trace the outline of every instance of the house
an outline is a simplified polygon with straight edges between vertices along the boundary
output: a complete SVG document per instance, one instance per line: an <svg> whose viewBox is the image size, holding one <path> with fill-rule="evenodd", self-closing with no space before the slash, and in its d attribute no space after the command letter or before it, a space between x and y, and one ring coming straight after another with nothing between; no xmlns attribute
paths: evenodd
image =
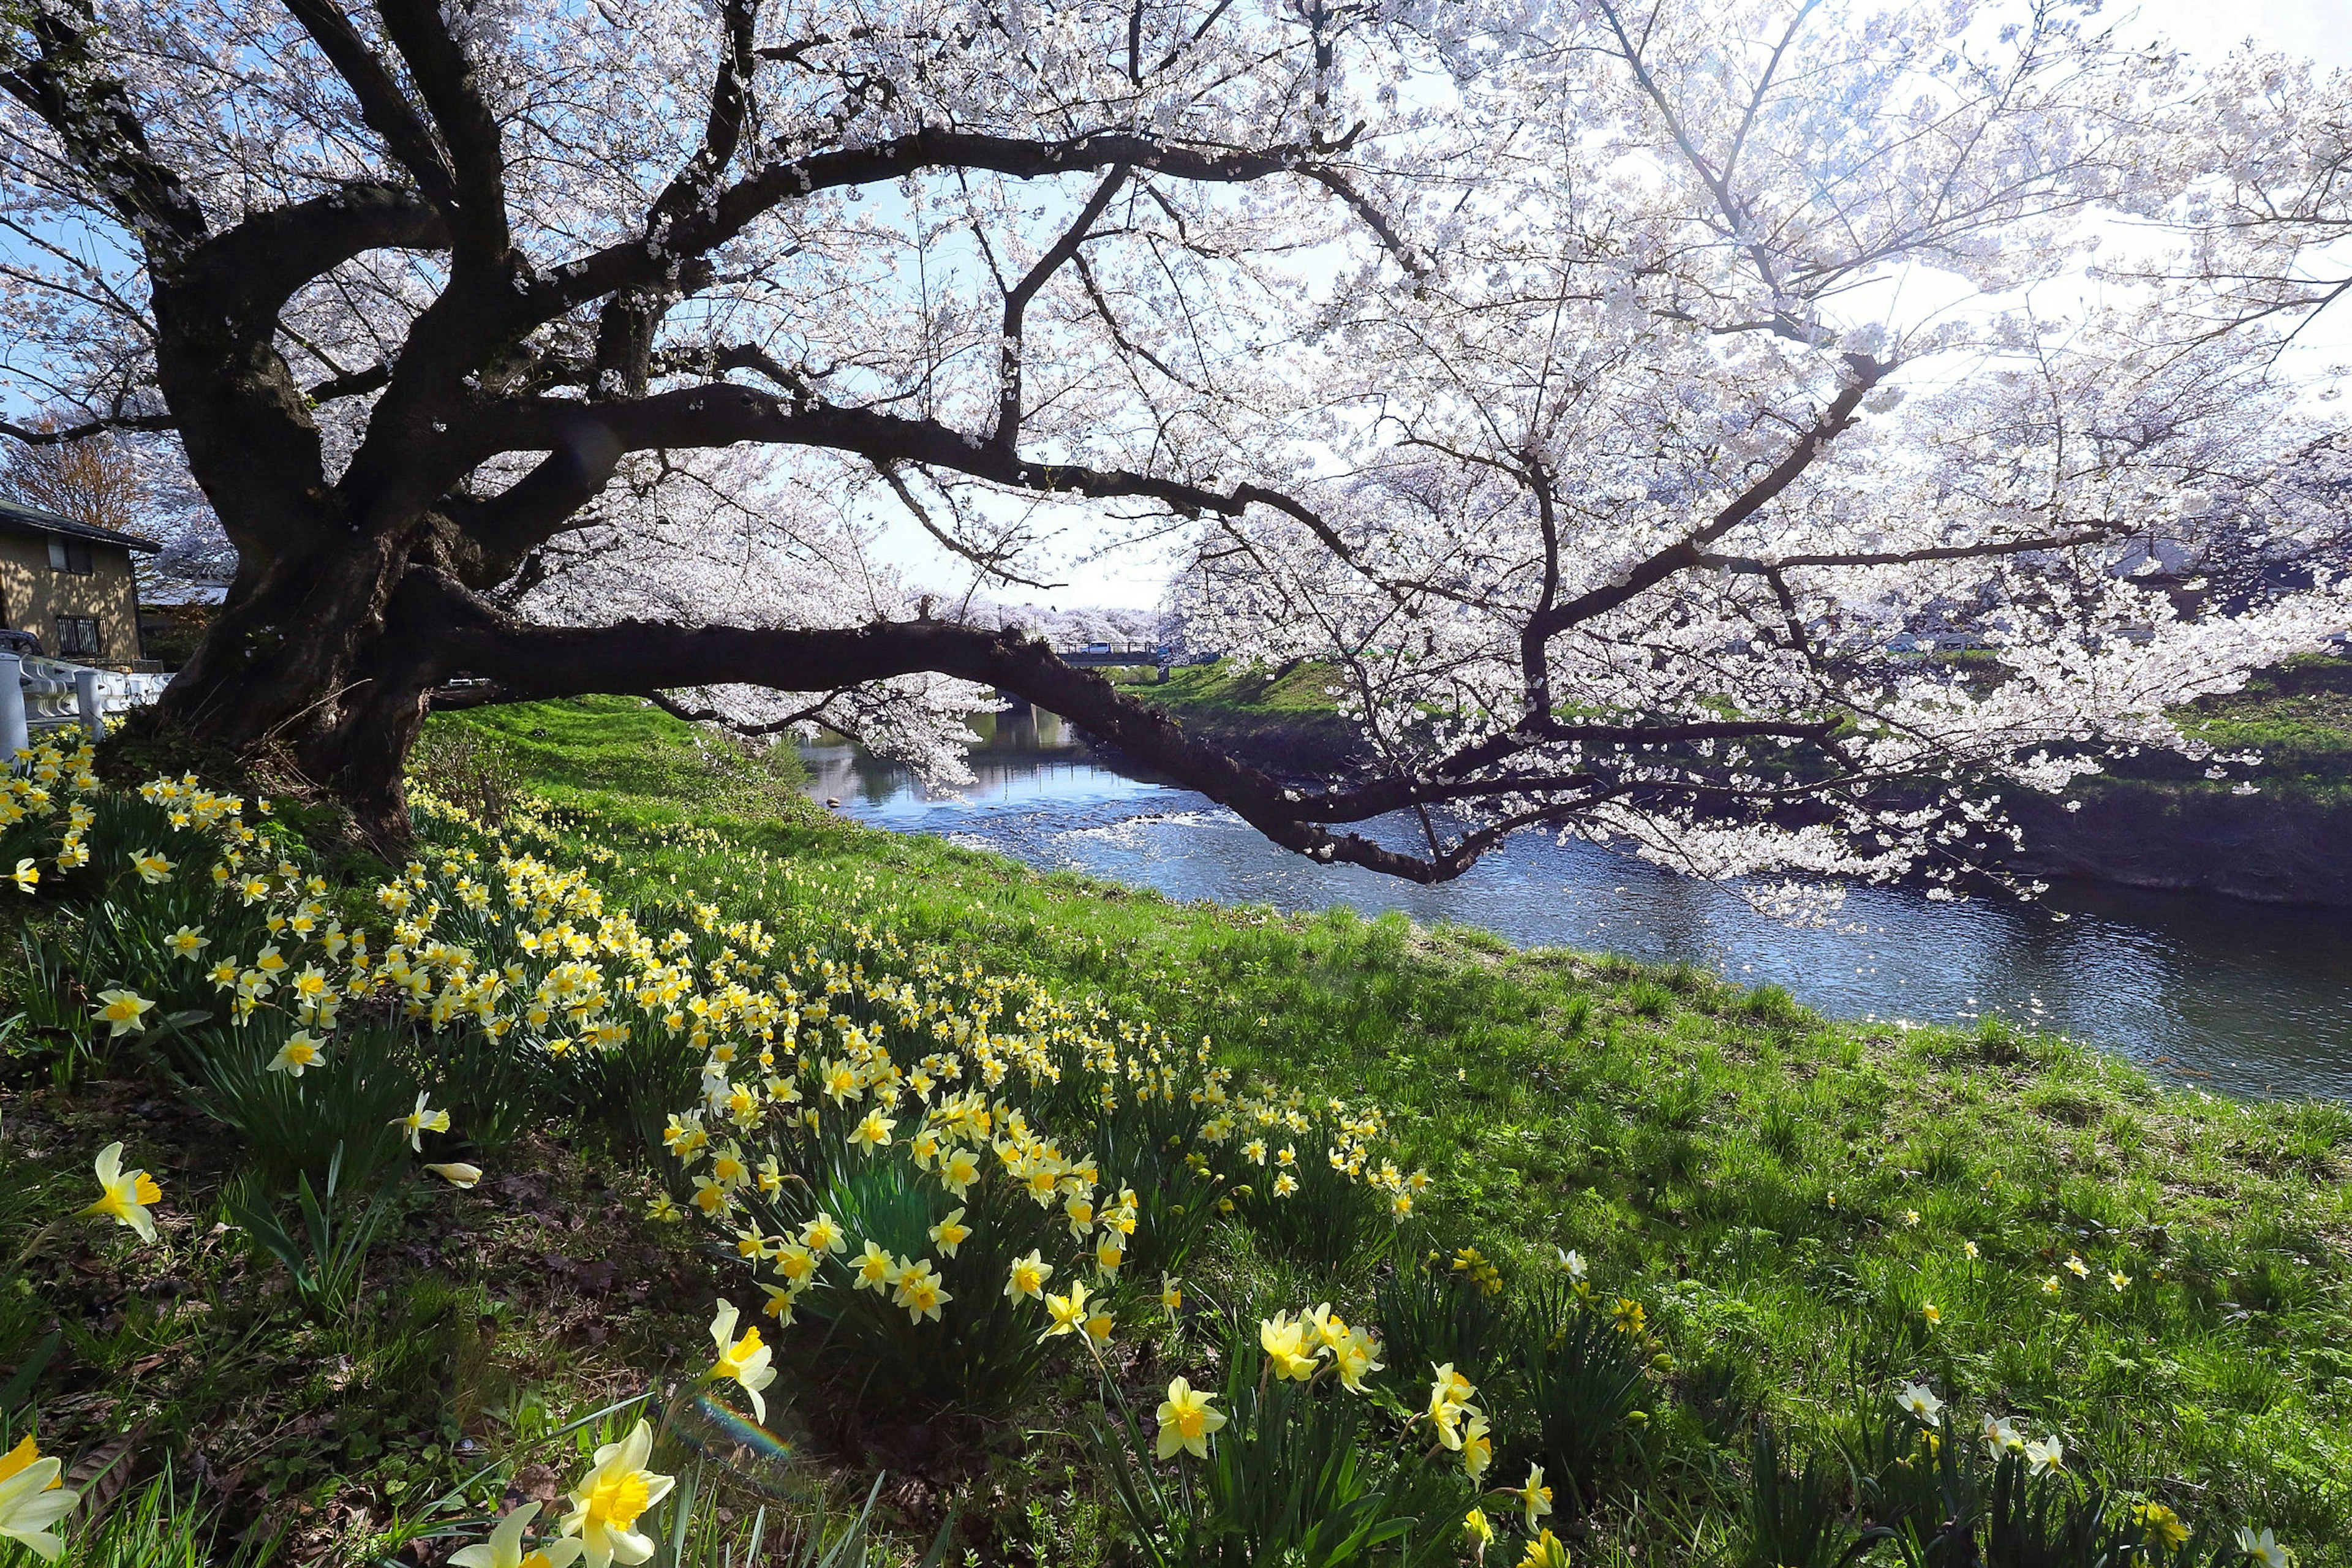
<svg viewBox="0 0 2352 1568"><path fill-rule="evenodd" d="M113 530L82 523L13 500L0 499L0 626L33 635L43 654L88 665L128 670L145 666L131 552L156 552L156 544Z"/></svg>

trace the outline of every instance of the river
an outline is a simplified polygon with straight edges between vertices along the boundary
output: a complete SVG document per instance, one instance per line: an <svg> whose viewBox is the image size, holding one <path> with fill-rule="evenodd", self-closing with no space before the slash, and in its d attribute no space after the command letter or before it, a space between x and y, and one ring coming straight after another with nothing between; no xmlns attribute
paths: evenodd
<svg viewBox="0 0 2352 1568"><path fill-rule="evenodd" d="M1040 868L1077 870L1189 900L1310 910L1345 904L1367 914L1399 910L1419 922L1479 926L1522 945L1553 945L1698 963L1743 984L1775 984L1833 1017L1906 1023L1960 1023L1996 1016L2120 1050L2165 1078L2239 1096L2311 1095L2352 1100L2352 911L2293 908L2085 883L2060 884L2040 901L1934 903L1907 889L1857 888L1826 927L1797 930L1753 912L1733 889L1691 881L1588 843L1522 836L1454 883L1423 888L1349 867L1324 867L1277 848L1201 795L1112 766L1050 713L980 717L974 784L955 796L929 796L908 771L844 743L803 747L813 795L837 799L844 813L868 824L996 850Z"/></svg>

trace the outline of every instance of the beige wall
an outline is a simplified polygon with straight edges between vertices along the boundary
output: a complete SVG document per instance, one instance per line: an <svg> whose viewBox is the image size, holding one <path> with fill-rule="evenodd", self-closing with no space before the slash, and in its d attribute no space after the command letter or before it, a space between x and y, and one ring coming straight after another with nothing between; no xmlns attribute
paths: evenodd
<svg viewBox="0 0 2352 1568"><path fill-rule="evenodd" d="M0 533L0 626L34 632L50 655L59 652L58 616L94 616L100 622L100 653L87 662L103 665L127 664L141 658L138 632L136 587L128 550L93 541L90 544L93 571L84 575L51 569L47 538L10 531Z"/></svg>

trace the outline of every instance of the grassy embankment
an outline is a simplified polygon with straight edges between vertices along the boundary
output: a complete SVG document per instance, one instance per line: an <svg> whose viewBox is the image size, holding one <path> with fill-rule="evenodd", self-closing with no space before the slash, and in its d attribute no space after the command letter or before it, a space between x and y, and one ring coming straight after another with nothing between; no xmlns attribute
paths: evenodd
<svg viewBox="0 0 2352 1568"><path fill-rule="evenodd" d="M1601 1296L1640 1301L1667 1355L1647 1374L1646 1421L1617 1433L1592 1513L1563 1527L1582 1563L1710 1562L1738 1539L1750 1431L1764 1419L1823 1455L1903 1377L1930 1381L1962 1421L1995 1412L2064 1438L2068 1465L2201 1519L2273 1527L2308 1568L2352 1565L2351 1352L2351 1114L2336 1105L2240 1105L2158 1086L2111 1057L2005 1029L1895 1033L1822 1021L1777 994L1586 954L1518 951L1474 931L1191 905L844 824L790 794L790 764L759 768L634 701L602 700L436 718L431 763L443 784L492 797L522 789L574 809L568 847L610 898L654 911L699 898L768 924L787 949L865 921L959 972L1029 974L1058 996L1215 1046L1246 1077L1391 1108L1400 1163L1436 1178L1406 1233L1413 1247L1476 1245L1517 1296L1553 1276L1558 1247L1580 1250ZM118 1137L165 1181L158 1242L144 1247L92 1223L52 1225L19 1258L0 1305L0 1391L28 1356L44 1447L143 1486L168 1463L188 1519L282 1531L306 1561L354 1561L433 1526L420 1507L501 1454L532 1455L509 1479L509 1502L568 1485L583 1436L527 1449L560 1421L700 1364L710 1299L752 1287L699 1233L644 1219L658 1162L594 1125L550 1125L498 1148L480 1188L396 1187L357 1298L337 1314L301 1311L279 1268L214 1225L242 1152L165 1078L121 1053L94 1068L31 1019L59 961L46 912L29 925L0 1103L0 1226L11 1236L86 1202L91 1149ZM924 1451L914 1429L832 1422L833 1466L898 1471L884 1509L918 1545L944 1516L984 1561L1097 1563L1118 1529L1076 1440L1093 1384L1068 1369L1014 1420ZM1246 1317L1325 1299L1383 1329L1373 1298L1401 1258L1368 1252L1321 1264L1233 1224L1186 1270L1195 1295ZM1195 1370L1201 1345L1181 1337L1135 1350ZM79 1558L111 1568L163 1558L149 1546ZM783 1334L794 1376L826 1354Z"/></svg>
<svg viewBox="0 0 2352 1568"><path fill-rule="evenodd" d="M1333 694L1333 674L1328 666L1306 662L1283 670L1244 668L1222 660L1217 665L1172 668L1164 682L1151 670L1109 671L1143 699L1168 708L1191 731L1244 754L1276 756L1288 767L1307 771L1345 766L1361 754L1363 742L1356 727L1339 716Z"/></svg>
<svg viewBox="0 0 2352 1568"><path fill-rule="evenodd" d="M2228 752L2261 752L2264 764L2251 775L2273 798L2337 805L2352 800L2352 658L2306 657L2254 676L2240 692L2199 700L2176 715L2187 731ZM1154 685L1139 671L1138 694L1165 705L1190 726L1229 736L1302 737L1319 748L1345 751L1353 735L1338 715L1328 667L1305 663L1280 675L1221 664L1173 669L1167 683ZM2117 761L2109 774L2085 782L2090 796L2110 789L2190 795L2226 794L2231 784L2206 780L2202 764L2162 753Z"/></svg>
<svg viewBox="0 0 2352 1568"><path fill-rule="evenodd" d="M861 830L803 810L758 820L641 782L680 743L666 719L624 702L592 702L457 720L524 746L541 789L622 826L698 820L821 878L873 882L866 904L917 947L986 970L1016 971L1186 1038L1208 1034L1236 1067L1393 1108L1406 1158L1437 1177L1430 1230L1474 1242L1521 1282L1542 1278L1561 1245L1580 1249L1602 1289L1643 1299L1675 1356L1671 1398L1597 1540L1628 1546L1645 1537L1629 1520L1731 1506L1743 1426L1760 1414L1826 1438L1849 1405L1852 1346L1936 1308L1940 1320L1916 1360L1956 1399L2062 1431L2078 1467L2280 1530L2311 1564L2352 1563L2352 1113L2335 1104L2246 1105L2159 1087L2119 1059L2059 1039L2008 1030L1887 1032L1822 1020L1770 989L1748 993L1706 975L1557 951L1519 951L1474 931L1196 905L1018 866L936 841ZM613 875L656 889L674 878L789 931L824 915L753 886L728 857L668 848L650 832ZM1362 1266L1322 1276L1280 1258L1232 1254L1224 1289L1244 1297L1364 1300Z"/></svg>
<svg viewBox="0 0 2352 1568"><path fill-rule="evenodd" d="M2306 658L2254 677L2241 692L2200 701L2181 715L2184 730L2226 751L2260 751L2264 764L2252 775L2264 791L2277 798L2338 805L2352 803L2352 658ZM2139 759L2119 771L2119 779L2137 787L2158 786L2193 793L2228 788L2204 780L2200 771L2171 759Z"/></svg>

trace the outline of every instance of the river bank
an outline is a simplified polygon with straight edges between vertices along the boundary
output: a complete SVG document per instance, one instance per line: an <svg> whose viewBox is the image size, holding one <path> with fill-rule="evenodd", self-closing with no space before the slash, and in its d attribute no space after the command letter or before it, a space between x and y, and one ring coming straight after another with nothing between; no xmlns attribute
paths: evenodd
<svg viewBox="0 0 2352 1568"><path fill-rule="evenodd" d="M2352 908L2352 658L2308 658L2263 675L2241 693L2200 703L2181 721L2220 747L2262 752L2265 764L2220 782L2204 778L2202 766L2169 755L2127 759L2060 800L2012 792L2006 803L2026 842L2001 864L2016 873L2144 889L2210 893L2257 902ZM1262 768L1286 775L1347 773L1371 760L1360 733L1332 706L1327 672L1305 666L1277 674L1202 667L1175 671L1167 684L1139 688L1138 694L1164 704L1192 732ZM2255 784L2257 794L2235 793L2241 779Z"/></svg>
<svg viewBox="0 0 2352 1568"><path fill-rule="evenodd" d="M661 714L610 700L435 718L504 747L530 789L576 808L612 896L709 897L732 915L757 914L787 947L846 917L743 869L754 851L783 858L808 888L857 887L856 919L963 973L1030 975L1060 994L1181 1042L1206 1037L1234 1069L1390 1108L1399 1164L1433 1177L1415 1222L1493 1262L1515 1294L1558 1276L1558 1248L1574 1247L1599 1291L1641 1304L1663 1342L1646 1424L1571 1539L1582 1563L1714 1562L1745 1496L1747 1442L1759 1417L1818 1447L1849 1436L1883 1392L1856 1381L1860 1345L1955 1402L2062 1434L2074 1472L2278 1531L2309 1568L2351 1563L2352 1448L2336 1409L2352 1267L2352 1113L2328 1104L2244 1104L2157 1083L2118 1058L1991 1019L1968 1029L1843 1023L1701 972L1551 947L1519 947L1465 927L1187 902L919 836L873 831L818 808L743 809L739 779ZM1225 1232L1186 1284L1243 1317L1305 1299L1381 1325L1380 1260L1321 1266ZM1042 1418L992 1474L1059 1477L1069 1456Z"/></svg>
<svg viewBox="0 0 2352 1568"><path fill-rule="evenodd" d="M971 784L951 792L928 789L908 768L845 743L807 744L798 753L811 793L852 820L1007 855L1039 871L1068 870L1160 893L1181 904L1201 900L1309 915L1343 905L1368 919L1393 910L1425 927L1458 925L1489 931L1517 946L1613 952L1654 964L1693 964L1748 984L1776 984L1823 1015L1864 1022L1972 1026L1989 1017L2061 1033L2124 1053L2165 1078L2243 1096L2313 1095L2352 1100L2352 911L2254 905L2213 896L2064 881L2030 903L2000 895L1938 902L1904 887L1854 888L1827 922L1798 927L1755 910L1734 887L1698 882L1584 840L1522 834L1453 881L1425 887L1349 867L1324 867L1280 849L1208 799L1090 745L1076 729L1040 713L979 715ZM1381 820L1372 832L1409 833L1405 821Z"/></svg>

